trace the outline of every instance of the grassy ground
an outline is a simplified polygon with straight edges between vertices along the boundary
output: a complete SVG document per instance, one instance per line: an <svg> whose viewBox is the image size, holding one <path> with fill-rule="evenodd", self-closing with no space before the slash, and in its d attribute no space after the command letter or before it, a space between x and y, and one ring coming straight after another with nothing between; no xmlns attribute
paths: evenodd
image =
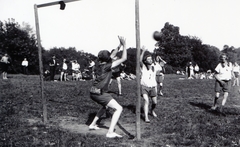
<svg viewBox="0 0 240 147"><path fill-rule="evenodd" d="M121 139L108 139L105 137L109 124L110 118L103 117L99 123L102 131L88 131L87 126L91 121L100 107L89 98L88 88L91 86L91 81L78 81L56 82L44 81L44 95L47 99L48 124L42 124L42 108L40 92L40 85L39 76L14 75L10 75L8 80L0 80L0 130L0 146L22 147L29 146L78 147L82 146L91 147L150 147L154 146L183 147L187 146L194 147L219 147L240 146L240 97L237 91L239 87L233 87L231 93L224 109L224 113L208 110L211 106L214 95L214 80L180 80L181 76L175 75L166 75L164 83L164 96L158 97L158 104L156 110L158 118L150 117L152 123L146 124L142 119L140 123L141 127L141 140L133 139L129 139L129 136L136 135L135 127L136 123L135 104L137 100L137 85L136 81L122 81L123 96L118 97L114 92L117 92L117 85L115 80L113 83L114 87L110 90L115 98L124 108L122 115L116 128L116 131L125 137Z"/></svg>

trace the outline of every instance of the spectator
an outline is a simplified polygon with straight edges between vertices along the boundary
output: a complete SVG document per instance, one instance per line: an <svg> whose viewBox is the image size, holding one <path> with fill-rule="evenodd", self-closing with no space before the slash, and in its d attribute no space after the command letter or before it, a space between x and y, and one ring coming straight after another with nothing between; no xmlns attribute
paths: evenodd
<svg viewBox="0 0 240 147"><path fill-rule="evenodd" d="M197 63L194 67L195 77L197 79L199 79L199 67Z"/></svg>
<svg viewBox="0 0 240 147"><path fill-rule="evenodd" d="M2 66L2 70L3 74L2 72L3 78L4 80L9 78L7 78L8 67L10 64L10 58L6 52L3 57L1 59Z"/></svg>
<svg viewBox="0 0 240 147"><path fill-rule="evenodd" d="M234 62L233 67L234 76L233 79L233 85L231 86L235 86L235 85L239 86L239 78L240 68L237 62Z"/></svg>
<svg viewBox="0 0 240 147"><path fill-rule="evenodd" d="M186 68L186 72L188 77L187 78L189 79L193 79L194 75L194 66L193 68L192 62L189 62L188 66Z"/></svg>
<svg viewBox="0 0 240 147"><path fill-rule="evenodd" d="M64 81L62 80L66 81L67 79L67 70L68 66L67 65L66 58L63 58L63 59L62 63L60 67L61 68L60 71L61 69L60 77L60 81Z"/></svg>
<svg viewBox="0 0 240 147"><path fill-rule="evenodd" d="M49 70L45 70L44 74L43 77L44 75L44 80L47 81L51 80L50 79L50 71Z"/></svg>
<svg viewBox="0 0 240 147"><path fill-rule="evenodd" d="M90 60L89 65L89 70L92 75L92 76L93 81L96 77L95 76L94 67L95 69L95 62L92 60Z"/></svg>
<svg viewBox="0 0 240 147"><path fill-rule="evenodd" d="M82 78L82 74L80 70L80 64L76 61L78 60L73 60L72 63L72 80L81 80Z"/></svg>
<svg viewBox="0 0 240 147"><path fill-rule="evenodd" d="M54 81L54 79L56 72L56 68L58 64L55 58L56 58L55 55L53 55L51 60L49 60L50 72L50 80L53 81Z"/></svg>
<svg viewBox="0 0 240 147"><path fill-rule="evenodd" d="M25 59L23 60L21 65L22 65L23 74L28 74L28 63L27 58L23 58Z"/></svg>

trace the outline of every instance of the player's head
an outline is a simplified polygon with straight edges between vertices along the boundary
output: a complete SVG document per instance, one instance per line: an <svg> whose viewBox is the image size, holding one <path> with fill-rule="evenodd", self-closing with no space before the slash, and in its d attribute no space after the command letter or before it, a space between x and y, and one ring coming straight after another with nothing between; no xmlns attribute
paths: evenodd
<svg viewBox="0 0 240 147"><path fill-rule="evenodd" d="M111 56L110 58L111 53L110 52L106 50L103 50L99 52L98 55L98 60L101 62L110 62L111 60Z"/></svg>
<svg viewBox="0 0 240 147"><path fill-rule="evenodd" d="M151 65L153 63L152 56L149 52L148 54L144 55L143 59L143 63L147 65Z"/></svg>
<svg viewBox="0 0 240 147"><path fill-rule="evenodd" d="M223 53L220 55L220 60L222 63L227 61L228 57L227 58L227 54Z"/></svg>

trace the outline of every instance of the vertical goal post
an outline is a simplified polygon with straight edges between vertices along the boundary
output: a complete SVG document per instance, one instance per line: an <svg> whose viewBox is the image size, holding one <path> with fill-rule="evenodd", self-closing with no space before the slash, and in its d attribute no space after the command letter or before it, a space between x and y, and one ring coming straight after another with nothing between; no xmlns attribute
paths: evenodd
<svg viewBox="0 0 240 147"><path fill-rule="evenodd" d="M136 110L136 135L138 140L142 139L141 138L141 133L140 116L141 101L140 86L140 29L139 12L139 0L135 0L135 22L136 36L136 40L137 56L136 69L137 85L137 93Z"/></svg>
<svg viewBox="0 0 240 147"><path fill-rule="evenodd" d="M40 35L40 28L38 16L38 8L40 8L55 5L59 5L60 3L60 9L63 10L64 10L66 5L64 4L67 3L77 1L81 1L79 0L61 0L63 1L59 1L42 4L37 5L37 4L34 5L35 19L36 31L38 48L39 62L40 80L41 90L40 88L43 108L43 121L45 125L47 122L47 102L45 97L44 96L44 90L43 73L42 54L42 49ZM137 58L136 67L137 87L137 92L136 111L136 135L138 140L142 139L141 138L141 134L140 117L141 98L140 91L140 62L139 64L140 56L140 36L139 17L139 0L135 0L135 22L136 38Z"/></svg>
<svg viewBox="0 0 240 147"><path fill-rule="evenodd" d="M55 5L60 5L60 9L63 10L64 10L66 5L65 3L67 3L77 1L81 1L79 0L61 0L63 1L58 1L47 3L37 5L36 3L34 6L35 20L36 30L37 40L38 50L39 62L40 80L40 90L42 102L43 112L43 123L46 124L47 122L47 102L45 97L44 96L44 88L43 75L43 71L42 54L42 49L40 35L40 28L38 16L38 8L40 8Z"/></svg>

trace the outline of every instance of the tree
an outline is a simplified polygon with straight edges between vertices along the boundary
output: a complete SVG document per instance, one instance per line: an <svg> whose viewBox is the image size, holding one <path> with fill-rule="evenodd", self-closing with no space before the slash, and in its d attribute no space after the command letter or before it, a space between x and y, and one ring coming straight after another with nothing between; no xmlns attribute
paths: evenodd
<svg viewBox="0 0 240 147"><path fill-rule="evenodd" d="M89 67L89 63L90 59L95 60L98 58L91 54L82 52L83 51L76 51L76 49L75 47L71 47L67 48L68 49L62 47L58 48L59 47L55 47L48 50L44 50L43 53L43 64L44 70L49 70L49 67L48 62L54 54L56 57L56 59L59 64L61 64L63 58L66 58L68 63L68 69L72 69L71 68L71 61L76 60L80 65L80 70L83 71ZM57 72L58 70L60 68L57 68ZM70 71L72 70L68 70Z"/></svg>
<svg viewBox="0 0 240 147"><path fill-rule="evenodd" d="M236 49L232 46L230 48L228 45L224 45L223 48L222 52L227 54L228 57L230 62L234 63L235 62L238 60L238 57Z"/></svg>
<svg viewBox="0 0 240 147"><path fill-rule="evenodd" d="M38 66L38 52L36 40L36 39L33 33L32 35L32 30L29 25L24 26L26 27L22 27L13 19L7 19L9 20L4 22L6 23L4 23L0 21L0 40L1 38L0 45L0 52L1 54L8 53L11 58L11 67L9 72L12 73L21 73L21 64L22 60L26 57L28 59L29 63L29 64L28 68L30 73L37 73L39 69Z"/></svg>
<svg viewBox="0 0 240 147"><path fill-rule="evenodd" d="M164 28L161 29L161 35L162 33L161 39L157 42L156 46L159 48L154 50L156 51L154 52L161 54L166 62L173 67L173 70L178 70L185 67L187 63L188 62L192 60L192 56L191 51L189 48L189 38L185 36L181 36L179 33L179 27L176 27L166 22ZM170 71L168 72L172 72L174 71Z"/></svg>
<svg viewBox="0 0 240 147"><path fill-rule="evenodd" d="M171 73L176 71L177 70L184 70L188 62L193 62L194 64L198 64L200 68L200 71L206 71L209 69L213 69L215 65L218 60L218 56L220 52L216 47L211 46L202 44L202 42L198 37L192 36L183 36L179 34L179 27L174 26L166 22L164 28L161 29L161 38L156 44L157 48L154 51L154 53L163 57L164 59L168 64L168 68L166 68L166 72Z"/></svg>

